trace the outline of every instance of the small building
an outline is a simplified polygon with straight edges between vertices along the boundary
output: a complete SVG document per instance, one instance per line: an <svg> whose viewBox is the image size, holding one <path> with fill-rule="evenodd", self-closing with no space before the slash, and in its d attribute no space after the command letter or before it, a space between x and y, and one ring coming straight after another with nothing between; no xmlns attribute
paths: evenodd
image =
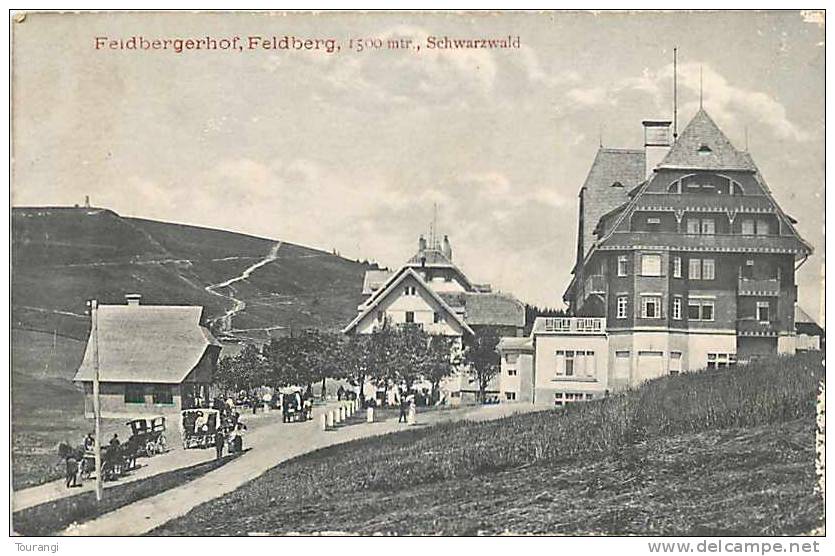
<svg viewBox="0 0 835 556"><path fill-rule="evenodd" d="M797 342L796 351L800 352L811 351L821 351L825 346L825 330L807 313L803 309L796 305L795 308L795 326Z"/></svg>
<svg viewBox="0 0 835 556"><path fill-rule="evenodd" d="M208 390L222 347L208 329L200 324L203 308L198 306L141 305L139 294L129 294L126 305L99 305L97 310L98 332L98 359L101 411L102 417L136 417L174 413L197 405L198 400L208 398ZM92 383L95 371L95 343L92 330L82 363L73 380L83 385L85 393L85 416L93 417Z"/></svg>
<svg viewBox="0 0 835 556"><path fill-rule="evenodd" d="M502 337L497 348L501 358L501 368L499 378L499 397L501 402L533 402L533 339L528 337Z"/></svg>

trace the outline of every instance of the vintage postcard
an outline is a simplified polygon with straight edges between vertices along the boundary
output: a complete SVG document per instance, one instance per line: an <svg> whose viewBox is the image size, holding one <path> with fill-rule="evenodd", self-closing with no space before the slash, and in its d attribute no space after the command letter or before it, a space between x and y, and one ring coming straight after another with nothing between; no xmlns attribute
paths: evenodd
<svg viewBox="0 0 835 556"><path fill-rule="evenodd" d="M580 11L362 12L11 12L11 83L10 534L19 537L374 535L531 535L643 537L636 549L645 552L820 552L824 533L825 11L584 12ZM59 547L20 537L16 551L57 551ZM667 545L655 537L691 537Z"/></svg>

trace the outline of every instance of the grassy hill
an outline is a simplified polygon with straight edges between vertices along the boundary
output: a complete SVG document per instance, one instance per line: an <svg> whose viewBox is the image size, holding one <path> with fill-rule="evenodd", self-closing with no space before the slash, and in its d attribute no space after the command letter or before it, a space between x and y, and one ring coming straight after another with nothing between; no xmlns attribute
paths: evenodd
<svg viewBox="0 0 835 556"><path fill-rule="evenodd" d="M151 534L194 535L239 535L255 532L278 534L292 532L341 531L360 533L437 534L522 533L674 535L793 535L806 533L822 525L823 497L815 491L815 402L818 385L824 378L821 354L807 354L767 361L731 370L708 371L658 379L635 390L598 401L487 422L446 424L332 446L280 465L228 495L163 526Z"/></svg>
<svg viewBox="0 0 835 556"><path fill-rule="evenodd" d="M266 330L306 327L339 328L355 316L363 274L368 266L320 251L284 242L279 249L276 260L258 269L249 279L209 292L206 287L233 278L266 256L276 241L218 230L123 217L107 209L75 208L14 208L12 215L12 328L55 333L77 339L86 338L89 319L85 315L85 302L94 297L102 303L124 303L124 293L141 292L144 303L196 304L204 306L208 321L235 307L235 298L247 304L235 317L231 326L265 338Z"/></svg>

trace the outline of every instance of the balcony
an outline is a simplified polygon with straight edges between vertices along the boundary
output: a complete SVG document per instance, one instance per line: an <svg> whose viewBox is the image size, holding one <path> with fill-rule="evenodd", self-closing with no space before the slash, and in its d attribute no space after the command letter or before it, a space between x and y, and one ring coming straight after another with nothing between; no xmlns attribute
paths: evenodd
<svg viewBox="0 0 835 556"><path fill-rule="evenodd" d="M584 288L584 294L585 298L591 295L597 294L600 295L605 295L607 291L607 285L605 276L596 274L587 277Z"/></svg>
<svg viewBox="0 0 835 556"><path fill-rule="evenodd" d="M776 278L770 279L756 279L740 277L738 280L738 296L778 297L780 294L781 284L780 279Z"/></svg>
<svg viewBox="0 0 835 556"><path fill-rule="evenodd" d="M758 337L776 337L779 333L779 321L764 322L751 318L746 319L737 319L737 332L739 336Z"/></svg>
<svg viewBox="0 0 835 556"><path fill-rule="evenodd" d="M738 196L691 194L684 193L682 194L659 194L644 195L637 203L637 209L643 211L664 211L681 210L689 212L726 212L768 214L774 212L774 207L768 198L764 196Z"/></svg>
<svg viewBox="0 0 835 556"><path fill-rule="evenodd" d="M598 335L605 333L606 325L606 319L601 317L537 317L535 321L533 329L534 333L561 334Z"/></svg>
<svg viewBox="0 0 835 556"><path fill-rule="evenodd" d="M701 252L758 253L769 253L773 254L782 253L793 254L797 256L808 253L808 248L801 242L794 237L786 236L756 236L720 234L712 235L690 235L681 233L665 232L615 232L598 248L604 250L628 250L640 248L649 249L674 249L682 251Z"/></svg>

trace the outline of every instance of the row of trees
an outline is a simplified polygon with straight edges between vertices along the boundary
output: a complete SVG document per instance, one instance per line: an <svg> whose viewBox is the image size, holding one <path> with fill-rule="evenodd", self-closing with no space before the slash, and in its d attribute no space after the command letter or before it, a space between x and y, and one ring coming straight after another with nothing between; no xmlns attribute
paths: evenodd
<svg viewBox="0 0 835 556"><path fill-rule="evenodd" d="M393 383L411 388L415 381L423 378L431 383L433 396L437 396L439 383L460 368L464 370L477 382L482 401L487 384L500 371L499 356L495 348L500 337L490 330L465 340L460 348L452 338L427 334L421 328L411 327L399 329L386 327L373 334L347 337L342 335L312 330L293 336L275 338L260 348L253 344L247 344L236 356L221 358L214 382L224 392L253 391L263 385L279 388L286 386L310 386L321 381L324 392L326 378L343 379L360 387L361 399L363 385L369 381L385 386Z"/></svg>

